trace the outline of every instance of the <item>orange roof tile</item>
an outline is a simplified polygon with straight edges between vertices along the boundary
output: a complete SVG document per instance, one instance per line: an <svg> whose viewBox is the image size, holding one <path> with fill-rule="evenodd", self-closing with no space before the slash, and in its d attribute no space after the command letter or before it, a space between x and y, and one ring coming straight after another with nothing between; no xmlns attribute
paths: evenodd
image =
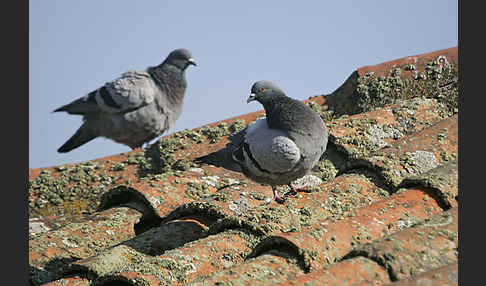
<svg viewBox="0 0 486 286"><path fill-rule="evenodd" d="M379 241L365 244L358 247L350 252L347 257L363 256L371 259L384 266L388 271L392 280L401 280L417 274L432 270L449 264L457 262L458 252L458 209L454 208L450 210L436 215L421 222L412 227L390 235Z"/></svg>
<svg viewBox="0 0 486 286"><path fill-rule="evenodd" d="M425 285L432 286L459 285L458 272L458 263L451 263L451 264L417 275L412 278L395 282L395 283L388 284L385 286L416 286Z"/></svg>
<svg viewBox="0 0 486 286"><path fill-rule="evenodd" d="M362 285L377 286L391 281L385 269L375 262L369 259L362 257L356 257L331 265L326 268L314 271L310 273L299 276L294 279L275 284L279 286L290 285L304 285L308 286L333 285Z"/></svg>

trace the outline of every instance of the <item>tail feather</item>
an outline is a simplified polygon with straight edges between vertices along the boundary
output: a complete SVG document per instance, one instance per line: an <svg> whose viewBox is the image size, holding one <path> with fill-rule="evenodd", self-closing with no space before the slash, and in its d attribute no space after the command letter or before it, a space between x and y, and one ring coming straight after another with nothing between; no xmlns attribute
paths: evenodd
<svg viewBox="0 0 486 286"><path fill-rule="evenodd" d="M238 150L241 154L241 147L244 141L244 135L246 134L247 128L246 128L238 132L227 136L230 141L224 148L216 151L207 155L196 158L196 163L204 163L220 167L226 168L226 169L238 172L243 172L239 162L243 161L243 155L238 153Z"/></svg>
<svg viewBox="0 0 486 286"><path fill-rule="evenodd" d="M78 129L74 135L57 150L60 153L65 153L70 151L88 142L97 137L96 135L85 127L87 125L83 125Z"/></svg>

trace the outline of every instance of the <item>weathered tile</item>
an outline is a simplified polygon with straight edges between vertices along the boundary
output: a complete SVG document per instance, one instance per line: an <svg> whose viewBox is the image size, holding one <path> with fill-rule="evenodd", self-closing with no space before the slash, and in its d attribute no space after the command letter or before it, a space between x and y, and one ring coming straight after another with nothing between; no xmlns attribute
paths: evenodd
<svg viewBox="0 0 486 286"><path fill-rule="evenodd" d="M31 235L29 239L29 265L31 269L31 278L34 283L45 283L59 278L63 267L74 261L90 257L104 251L104 250L128 239L135 237L135 233L134 226L142 215L138 212L128 208L115 208L98 213L94 215L87 216L57 229L40 233L35 235Z"/></svg>
<svg viewBox="0 0 486 286"><path fill-rule="evenodd" d="M402 138L393 143L391 146L380 150L366 157L360 159L359 164L376 170L382 177L388 185L395 188L399 186L405 178L422 174L457 158L458 150L458 128L457 115L443 120L421 131Z"/></svg>
<svg viewBox="0 0 486 286"><path fill-rule="evenodd" d="M370 258L385 266L390 275L392 280L401 280L453 263L457 263L458 259L458 209L454 208L450 210L436 215L417 224L412 227L391 235L379 241L365 244L352 251L349 256L354 257L358 255Z"/></svg>
<svg viewBox="0 0 486 286"><path fill-rule="evenodd" d="M434 193L438 200L444 208L458 207L458 202L457 198L459 190L458 183L458 167L457 158L448 162L445 162L441 165L433 169L422 174L405 178L400 187L421 186L431 189Z"/></svg>
<svg viewBox="0 0 486 286"><path fill-rule="evenodd" d="M303 285L310 286L333 285L361 285L378 286L391 281L386 270L375 262L363 257L357 257L352 259L351 259L334 264L329 267L299 276L291 280L290 280L275 284L280 286L287 285Z"/></svg>
<svg viewBox="0 0 486 286"><path fill-rule="evenodd" d="M457 262L420 274L416 275L408 279L401 280L393 283L387 284L385 286L419 286L423 285L432 286L450 286L459 285L458 272L458 264Z"/></svg>
<svg viewBox="0 0 486 286"><path fill-rule="evenodd" d="M257 245L252 255L259 255L263 250L280 247L287 244L290 248L297 248L302 255L307 269L314 270L333 263L339 260L355 247L386 235L408 227L414 223L443 211L428 194L421 190L409 190L403 193L394 195L369 205L358 208L353 211L353 215L334 222L327 219L318 221L310 227L297 232L290 232L268 237Z"/></svg>

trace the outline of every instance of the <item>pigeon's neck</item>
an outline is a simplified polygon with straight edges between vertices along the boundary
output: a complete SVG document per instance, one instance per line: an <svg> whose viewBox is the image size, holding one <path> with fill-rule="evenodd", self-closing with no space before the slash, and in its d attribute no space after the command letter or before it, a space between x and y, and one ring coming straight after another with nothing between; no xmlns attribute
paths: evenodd
<svg viewBox="0 0 486 286"><path fill-rule="evenodd" d="M278 110L276 110L278 106L277 101L275 98L270 98L272 99L268 99L263 102L261 102L264 108L266 114L268 127L271 128L277 128L279 127L275 125L275 117L278 117Z"/></svg>
<svg viewBox="0 0 486 286"><path fill-rule="evenodd" d="M149 67L148 72L152 77L156 83L165 93L170 103L175 106L181 104L183 100L187 83L184 75L184 71L178 67L164 62L158 66L154 67Z"/></svg>

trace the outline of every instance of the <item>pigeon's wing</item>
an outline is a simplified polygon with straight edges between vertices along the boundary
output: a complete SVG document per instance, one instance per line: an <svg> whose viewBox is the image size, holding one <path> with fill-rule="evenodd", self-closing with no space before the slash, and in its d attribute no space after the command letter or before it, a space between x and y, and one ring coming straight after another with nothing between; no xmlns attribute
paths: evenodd
<svg viewBox="0 0 486 286"><path fill-rule="evenodd" d="M108 82L103 86L85 96L74 101L55 110L54 112L65 111L71 114L84 114L95 111L113 114L126 113L147 105L154 101L154 98L157 92L162 92L155 85L150 75L144 71L130 71L123 74L118 78L112 81Z"/></svg>
<svg viewBox="0 0 486 286"><path fill-rule="evenodd" d="M298 147L304 159L304 168L310 168L309 164L315 164L315 158L319 158L326 149L328 137L328 130L320 116L308 106L297 100L286 97L287 98L279 98L276 102L278 103L269 114L269 124L271 128L282 130L286 132L292 140Z"/></svg>
<svg viewBox="0 0 486 286"><path fill-rule="evenodd" d="M244 161L248 166L252 165L258 170L270 173L281 173L290 171L300 160L300 151L292 140L286 136L284 132L274 129L269 129L265 119L260 119L248 127L248 128L243 145L235 155L237 161Z"/></svg>
<svg viewBox="0 0 486 286"><path fill-rule="evenodd" d="M128 112L149 104L154 101L155 94L160 91L157 89L151 77L147 72L141 71L132 71L122 74L122 76L115 80L107 83L103 87L99 89L95 96L95 99L100 109L108 113L123 113Z"/></svg>

